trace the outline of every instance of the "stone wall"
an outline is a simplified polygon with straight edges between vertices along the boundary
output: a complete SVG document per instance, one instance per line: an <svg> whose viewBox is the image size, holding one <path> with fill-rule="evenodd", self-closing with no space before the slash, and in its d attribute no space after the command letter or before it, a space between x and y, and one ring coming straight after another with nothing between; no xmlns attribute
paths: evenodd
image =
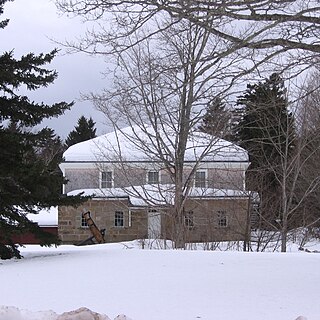
<svg viewBox="0 0 320 320"><path fill-rule="evenodd" d="M82 189L90 189L99 188L99 170L97 169L66 169L65 173L66 179L67 177L68 182L65 186L65 193L67 193L71 191Z"/></svg>
<svg viewBox="0 0 320 320"><path fill-rule="evenodd" d="M185 238L186 242L202 242L225 241L240 241L245 239L246 231L246 227L248 220L248 199L244 198L226 198L224 199L217 199L199 200L191 199L187 201L185 208L185 215L189 220L189 226L185 225ZM172 220L167 214L164 219L163 235L169 239L171 238L172 228ZM221 214L225 216L225 221L224 219Z"/></svg>
<svg viewBox="0 0 320 320"><path fill-rule="evenodd" d="M106 229L105 242L112 242L127 241L137 239L144 239L148 237L148 210L143 208L139 209L129 209L129 203L127 199L93 199L88 201L83 205L77 208L69 207L59 207L58 220L58 228L59 236L64 244L70 243L76 244L90 237L91 233L88 227L81 226L81 216L83 212L90 211L92 218L99 229ZM186 202L185 211L186 215L191 214L189 222L192 220L192 225L185 225L186 238L187 242L231 241L237 241L245 239L248 207L248 199L238 199L226 198L224 199L214 199L202 200L191 199ZM172 221L168 212L161 212L161 238L172 239ZM123 227L115 226L115 211L123 212L124 222Z"/></svg>
<svg viewBox="0 0 320 320"><path fill-rule="evenodd" d="M81 226L82 214L83 212L90 211L92 218L99 229L106 229L105 240L107 242L127 241L142 238L146 238L147 234L147 217L144 211L138 210L128 210L128 200L122 200L116 199L112 200L98 199L93 199L76 208L65 206L59 207L58 216L58 230L59 236L63 243L65 244L69 243L74 244L78 243L88 238L92 235L88 227ZM124 226L115 226L115 211L119 211L123 212L124 218Z"/></svg>
<svg viewBox="0 0 320 320"><path fill-rule="evenodd" d="M65 192L67 193L74 190L83 189L99 188L99 173L101 170L112 171L114 180L114 187L126 187L132 185L137 186L146 184L146 180L148 169L132 167L121 168L115 165L112 169L110 167L89 169L66 169L65 172L66 178L68 182L65 186ZM211 168L206 170L207 174L207 187L213 188L243 190L244 188L244 169L225 168L221 167L222 168ZM169 174L164 170L160 170L161 184L172 184L173 182ZM185 179L191 173L186 166L185 173Z"/></svg>

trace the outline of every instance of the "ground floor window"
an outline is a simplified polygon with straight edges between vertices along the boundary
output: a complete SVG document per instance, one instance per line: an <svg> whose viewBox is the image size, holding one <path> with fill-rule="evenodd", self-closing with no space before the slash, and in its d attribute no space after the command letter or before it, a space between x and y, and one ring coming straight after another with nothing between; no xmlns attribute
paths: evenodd
<svg viewBox="0 0 320 320"><path fill-rule="evenodd" d="M81 227L84 228L88 228L87 220L85 218L83 214L81 216Z"/></svg>
<svg viewBox="0 0 320 320"><path fill-rule="evenodd" d="M123 227L124 225L124 213L121 211L116 211L115 214L115 227Z"/></svg>
<svg viewBox="0 0 320 320"><path fill-rule="evenodd" d="M193 211L189 211L187 212L186 213L184 219L185 225L187 228L191 228L194 227L194 216Z"/></svg>
<svg viewBox="0 0 320 320"><path fill-rule="evenodd" d="M218 227L222 227L221 228L229 226L228 225L228 223L226 211L223 211L221 210L217 212L217 221Z"/></svg>

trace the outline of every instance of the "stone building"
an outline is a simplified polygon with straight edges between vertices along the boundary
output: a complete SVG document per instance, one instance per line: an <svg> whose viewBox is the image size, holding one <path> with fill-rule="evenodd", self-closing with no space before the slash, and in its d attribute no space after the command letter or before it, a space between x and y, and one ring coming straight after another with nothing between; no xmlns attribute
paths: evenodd
<svg viewBox="0 0 320 320"><path fill-rule="evenodd" d="M59 207L58 218L58 227L59 235L63 243L78 243L89 237L90 232L81 214L88 210L99 229L106 229L105 240L109 242L148 238L171 238L171 216L169 212L172 205L174 185L171 176L163 164L153 155L149 154L138 147L129 139L133 128L126 128L120 132L116 131L72 146L64 153L64 159L60 167L68 182L64 187L64 192L70 195L82 193L93 197L80 207ZM184 165L185 184L189 186L183 214L186 240L191 242L233 240L243 240L247 231L249 200L248 194L245 189L245 172L249 164L247 152L238 146L221 139L216 139L209 150L202 157L206 142L206 134L199 134L197 139L188 142Z"/></svg>

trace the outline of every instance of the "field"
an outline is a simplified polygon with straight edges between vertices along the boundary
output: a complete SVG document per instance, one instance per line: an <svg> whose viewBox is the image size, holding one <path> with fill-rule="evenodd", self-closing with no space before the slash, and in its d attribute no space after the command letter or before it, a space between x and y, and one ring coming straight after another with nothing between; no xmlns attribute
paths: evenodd
<svg viewBox="0 0 320 320"><path fill-rule="evenodd" d="M86 307L96 312L108 315L111 320L123 313L133 320L255 320L294 320L300 316L304 316L309 320L320 320L319 290L320 286L320 254L293 250L287 253L263 253L253 252L186 250L143 250L139 248L139 242L107 244L83 247L63 246L56 248L42 248L38 246L27 246L21 250L24 258L20 260L0 261L0 320L15 320L20 311L6 307L11 306L22 310L20 319L37 320L44 319L48 320L56 319L56 315L42 312L51 310L58 314L82 307ZM309 247L310 251L320 246Z"/></svg>

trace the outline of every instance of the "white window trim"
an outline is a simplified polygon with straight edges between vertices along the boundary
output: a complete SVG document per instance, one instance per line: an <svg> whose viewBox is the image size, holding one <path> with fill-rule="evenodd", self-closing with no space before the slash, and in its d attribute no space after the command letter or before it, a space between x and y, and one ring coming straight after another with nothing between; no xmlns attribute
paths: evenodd
<svg viewBox="0 0 320 320"><path fill-rule="evenodd" d="M151 184L149 181L149 173L152 172L157 172L158 174L158 182L155 184L160 184L161 180L161 174L159 170L148 170L146 174L146 180L147 184ZM156 183L151 183L154 184Z"/></svg>
<svg viewBox="0 0 320 320"><path fill-rule="evenodd" d="M129 209L128 214L128 227L131 227L132 225L132 214L131 209Z"/></svg>
<svg viewBox="0 0 320 320"><path fill-rule="evenodd" d="M114 217L114 227L117 228L124 228L125 226L125 215L124 211L117 210L116 212L115 210ZM122 213L122 215L123 225L121 226L117 226L116 223L116 213Z"/></svg>
<svg viewBox="0 0 320 320"><path fill-rule="evenodd" d="M114 186L114 174L113 170L100 170L99 173L99 188L102 189L102 174L105 172L111 172L111 186L110 188L113 188ZM109 189L109 187L107 188Z"/></svg>
<svg viewBox="0 0 320 320"><path fill-rule="evenodd" d="M80 227L83 229L88 229L89 227L87 223L87 222L83 216L83 214L81 214L80 220L81 218L80 223Z"/></svg>
<svg viewBox="0 0 320 320"><path fill-rule="evenodd" d="M205 174L205 186L203 187L197 187L200 188L207 188L208 186L208 170L206 169L197 169L194 175L194 187L196 187L196 176L197 172L204 172Z"/></svg>

